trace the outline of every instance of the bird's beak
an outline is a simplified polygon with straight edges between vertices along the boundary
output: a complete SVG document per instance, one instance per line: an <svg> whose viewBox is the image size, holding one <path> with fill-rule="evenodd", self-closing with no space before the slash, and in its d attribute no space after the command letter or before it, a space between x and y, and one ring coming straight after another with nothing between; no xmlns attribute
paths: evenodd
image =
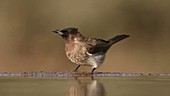
<svg viewBox="0 0 170 96"><path fill-rule="evenodd" d="M63 35L63 33L58 29L51 32L57 33L61 35Z"/></svg>
<svg viewBox="0 0 170 96"><path fill-rule="evenodd" d="M57 30L53 30L52 32L57 33L61 30L58 29Z"/></svg>

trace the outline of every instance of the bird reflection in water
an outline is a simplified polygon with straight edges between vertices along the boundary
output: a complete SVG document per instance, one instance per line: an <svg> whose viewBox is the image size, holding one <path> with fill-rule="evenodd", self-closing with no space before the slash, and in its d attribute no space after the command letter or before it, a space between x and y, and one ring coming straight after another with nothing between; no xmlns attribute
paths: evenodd
<svg viewBox="0 0 170 96"><path fill-rule="evenodd" d="M98 80L93 80L90 82L83 82L79 80L78 79L78 84L76 84L70 87L68 92L66 96L105 96L105 91L104 87L102 83L97 81Z"/></svg>

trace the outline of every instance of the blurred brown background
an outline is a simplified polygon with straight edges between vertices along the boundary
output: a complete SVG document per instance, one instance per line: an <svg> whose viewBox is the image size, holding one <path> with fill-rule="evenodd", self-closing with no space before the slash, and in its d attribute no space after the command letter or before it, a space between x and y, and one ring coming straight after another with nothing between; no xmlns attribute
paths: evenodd
<svg viewBox="0 0 170 96"><path fill-rule="evenodd" d="M46 71L50 72L55 71L69 71L73 70L76 66L67 59L64 52L64 44L62 38L58 35L50 32L55 29L73 26L78 27L82 34L86 36L99 38L108 39L112 37L117 34L129 34L131 37L116 44L111 48L107 54L107 57L103 65L99 67L97 71L125 72L159 73L170 73L170 27L170 0L101 0L0 0L0 72L21 72L42 71ZM83 71L89 71L92 69L88 67L81 67L80 70Z"/></svg>

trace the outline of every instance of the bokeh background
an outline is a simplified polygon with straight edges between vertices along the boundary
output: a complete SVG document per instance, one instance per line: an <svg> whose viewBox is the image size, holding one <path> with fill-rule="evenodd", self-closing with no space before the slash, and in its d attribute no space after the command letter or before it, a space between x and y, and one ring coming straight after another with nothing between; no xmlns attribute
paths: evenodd
<svg viewBox="0 0 170 96"><path fill-rule="evenodd" d="M50 72L63 71L71 71L77 66L69 61L66 57L64 51L64 43L62 39L59 35L53 33L52 30L62 28L74 26L73 27L78 27L82 34L89 37L94 37L99 38L108 39L118 34L129 34L131 37L116 44L108 51L106 59L104 63L99 67L97 71L124 72L131 72L154 73L170 73L170 5L170 0L0 0L0 72L19 72L46 71ZM81 67L79 71L91 71L91 68L87 67Z"/></svg>

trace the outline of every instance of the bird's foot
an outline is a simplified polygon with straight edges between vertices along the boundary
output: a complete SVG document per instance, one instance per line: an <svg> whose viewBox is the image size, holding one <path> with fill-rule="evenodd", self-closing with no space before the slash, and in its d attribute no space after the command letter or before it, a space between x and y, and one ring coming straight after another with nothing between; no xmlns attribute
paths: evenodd
<svg viewBox="0 0 170 96"><path fill-rule="evenodd" d="M75 69L74 71L73 69L73 72L77 72L79 71Z"/></svg>

